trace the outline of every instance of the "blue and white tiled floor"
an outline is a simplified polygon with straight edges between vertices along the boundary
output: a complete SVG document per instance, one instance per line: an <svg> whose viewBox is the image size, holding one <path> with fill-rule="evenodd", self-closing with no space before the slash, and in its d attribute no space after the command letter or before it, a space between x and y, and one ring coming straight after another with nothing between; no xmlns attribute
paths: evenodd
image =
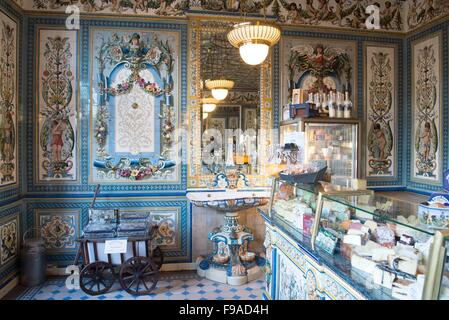
<svg viewBox="0 0 449 320"><path fill-rule="evenodd" d="M118 283L106 294L98 296L90 296L86 294L81 290L69 290L65 284L65 277L52 278L48 280L42 285L32 288L25 289L14 298L20 300L258 300L262 299L262 294L264 287L264 283L262 279L257 280L242 286L232 286L218 283L202 278L191 272L175 273L168 273L163 273L156 288L150 295L140 296L133 296L121 289Z"/></svg>

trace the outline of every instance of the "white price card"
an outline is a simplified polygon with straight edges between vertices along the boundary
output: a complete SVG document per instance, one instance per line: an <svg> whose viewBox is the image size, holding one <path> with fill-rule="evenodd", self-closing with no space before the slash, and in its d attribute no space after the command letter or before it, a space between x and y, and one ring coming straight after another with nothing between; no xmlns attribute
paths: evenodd
<svg viewBox="0 0 449 320"><path fill-rule="evenodd" d="M105 254L109 254L126 253L127 251L127 239L118 239L114 240L106 240L105 243L105 247L104 252Z"/></svg>

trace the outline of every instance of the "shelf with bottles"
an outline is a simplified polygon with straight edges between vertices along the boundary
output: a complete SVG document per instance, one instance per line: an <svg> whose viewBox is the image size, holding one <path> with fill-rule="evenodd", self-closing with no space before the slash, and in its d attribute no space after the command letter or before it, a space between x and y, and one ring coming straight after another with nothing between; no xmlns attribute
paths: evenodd
<svg viewBox="0 0 449 320"><path fill-rule="evenodd" d="M331 91L327 93L315 93L309 92L306 99L304 96L306 95L306 91L302 89L293 89L292 100L284 108L282 114L282 120L286 121L294 119L311 118L317 117L320 118L343 119L353 119L353 104L349 97L349 92Z"/></svg>

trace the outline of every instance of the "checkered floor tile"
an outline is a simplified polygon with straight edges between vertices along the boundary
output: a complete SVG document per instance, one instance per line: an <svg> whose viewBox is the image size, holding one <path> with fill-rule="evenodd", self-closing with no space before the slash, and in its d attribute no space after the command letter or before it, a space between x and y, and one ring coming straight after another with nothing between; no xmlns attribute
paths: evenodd
<svg viewBox="0 0 449 320"><path fill-rule="evenodd" d="M65 284L66 277L51 278L42 285L36 287L25 289L25 291L18 295L17 300L261 300L264 287L264 281L260 279L241 286L232 286L214 282L200 277L193 273L187 273L175 276L171 275L162 275L155 290L149 295L139 296L133 296L121 289L120 285L116 283L109 293L98 296L91 296L83 292L82 290L68 289Z"/></svg>

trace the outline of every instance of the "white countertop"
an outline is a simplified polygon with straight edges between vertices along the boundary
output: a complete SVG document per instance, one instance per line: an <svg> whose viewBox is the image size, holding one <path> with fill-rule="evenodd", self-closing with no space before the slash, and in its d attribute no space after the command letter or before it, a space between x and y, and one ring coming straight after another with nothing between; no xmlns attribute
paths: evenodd
<svg viewBox="0 0 449 320"><path fill-rule="evenodd" d="M203 191L195 192L195 191L187 193L187 198L192 201L212 201L227 200L231 200L247 198L270 198L271 194L270 191L256 191L232 190L228 189L225 191L217 191L211 192Z"/></svg>

